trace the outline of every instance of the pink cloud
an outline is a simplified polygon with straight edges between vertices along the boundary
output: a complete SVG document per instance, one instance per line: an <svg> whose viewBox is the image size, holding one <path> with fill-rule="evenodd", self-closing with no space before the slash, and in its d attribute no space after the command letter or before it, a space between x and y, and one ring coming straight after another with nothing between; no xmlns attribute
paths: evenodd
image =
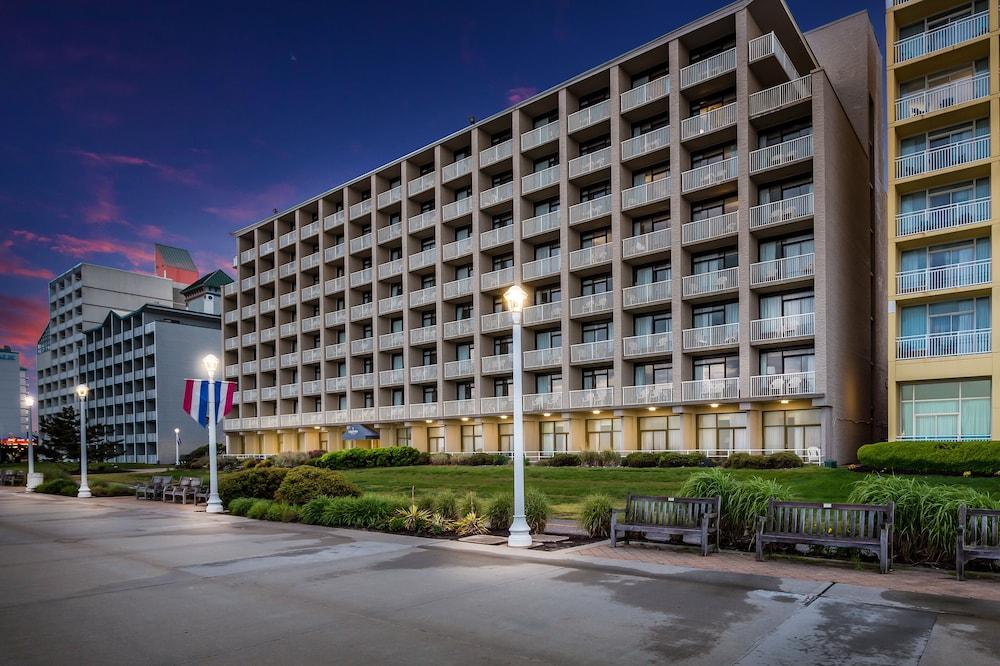
<svg viewBox="0 0 1000 666"><path fill-rule="evenodd" d="M20 255L14 251L14 240L8 239L0 243L0 275L25 278L30 278L50 280L55 276L49 269L28 265Z"/></svg>
<svg viewBox="0 0 1000 666"><path fill-rule="evenodd" d="M116 167L120 166L149 168L165 180L185 185L198 186L202 184L200 180L193 171L178 168L141 157L121 154L105 153L99 153L79 150L71 152L86 161L103 167Z"/></svg>
<svg viewBox="0 0 1000 666"><path fill-rule="evenodd" d="M511 104L516 104L533 96L538 93L538 88L527 86L513 87L507 91L507 101Z"/></svg>
<svg viewBox="0 0 1000 666"><path fill-rule="evenodd" d="M0 339L5 344L9 344L23 352L22 357L22 364L33 368L34 346L49 320L48 302L43 298L30 298L0 294L0 311L4 312L6 316L0 318Z"/></svg>
<svg viewBox="0 0 1000 666"><path fill-rule="evenodd" d="M50 236L42 235L26 230L14 230L11 235L26 242L45 245L53 252L80 260L87 259L97 255L109 255L122 257L134 268L148 270L152 267L154 258L152 244L131 242L118 239L85 238L63 233Z"/></svg>
<svg viewBox="0 0 1000 666"><path fill-rule="evenodd" d="M106 224L121 221L121 211L117 203L113 183L109 178L100 178L93 191L94 201L83 207L83 217L90 224Z"/></svg>
<svg viewBox="0 0 1000 666"><path fill-rule="evenodd" d="M239 197L239 200L228 205L207 207L203 210L229 222L247 224L251 223L267 215L275 208L282 210L293 201L297 190L293 185L286 183L280 183L270 186L257 193Z"/></svg>

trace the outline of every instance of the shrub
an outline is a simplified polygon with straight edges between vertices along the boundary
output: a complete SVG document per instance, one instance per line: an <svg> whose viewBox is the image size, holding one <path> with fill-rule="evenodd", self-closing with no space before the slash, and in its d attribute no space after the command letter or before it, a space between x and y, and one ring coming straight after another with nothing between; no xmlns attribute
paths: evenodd
<svg viewBox="0 0 1000 666"><path fill-rule="evenodd" d="M756 519L765 512L769 497L784 502L791 498L791 492L789 488L775 481L755 476L739 480L730 473L717 468L693 473L681 488L681 495L692 497L721 497L721 507L722 519L720 527L722 541L732 545L747 546L751 542L754 532Z"/></svg>
<svg viewBox="0 0 1000 666"><path fill-rule="evenodd" d="M99 479L89 484L93 496L98 497L105 497L128 496L134 494L134 487L130 485L122 483L106 481Z"/></svg>
<svg viewBox="0 0 1000 666"><path fill-rule="evenodd" d="M572 453L557 453L546 459L542 459L545 461L545 465L553 467L578 466L581 464L580 456Z"/></svg>
<svg viewBox="0 0 1000 666"><path fill-rule="evenodd" d="M721 467L735 469L765 469L767 466L767 460L765 456L761 455L755 455L747 453L738 452L731 454L723 463Z"/></svg>
<svg viewBox="0 0 1000 666"><path fill-rule="evenodd" d="M253 504L257 501L253 498L236 498L231 500L228 507L229 512L233 515L240 516L245 516Z"/></svg>
<svg viewBox="0 0 1000 666"><path fill-rule="evenodd" d="M415 505L408 506L410 507L397 509L390 518L388 522L389 528L395 531L404 531L417 533L426 531L430 526L432 515L430 512L422 509Z"/></svg>
<svg viewBox="0 0 1000 666"><path fill-rule="evenodd" d="M533 488L527 488L525 494L525 511L526 519L533 534L544 532L551 509L549 501L545 494Z"/></svg>
<svg viewBox="0 0 1000 666"><path fill-rule="evenodd" d="M489 524L490 528L494 530L503 530L509 528L512 522L514 513L513 498L513 493L501 493L490 500L484 512L484 516Z"/></svg>
<svg viewBox="0 0 1000 666"><path fill-rule="evenodd" d="M690 453L670 452L665 452L660 454L658 466L663 468L674 467L704 467L712 465L711 461L700 453L694 452Z"/></svg>
<svg viewBox="0 0 1000 666"><path fill-rule="evenodd" d="M347 480L340 474L331 470L308 466L299 466L288 471L274 495L274 499L291 504L304 504L319 496L335 497L346 496L358 496L362 493L357 486Z"/></svg>
<svg viewBox="0 0 1000 666"><path fill-rule="evenodd" d="M484 502L478 497L474 491L470 491L457 500L457 505L455 508L458 517L465 516L470 513L482 514L484 509Z"/></svg>
<svg viewBox="0 0 1000 666"><path fill-rule="evenodd" d="M438 466L443 465L448 465L452 464L452 458L450 454L444 453L434 453L429 455L429 464Z"/></svg>
<svg viewBox="0 0 1000 666"><path fill-rule="evenodd" d="M598 451L584 450L579 453L579 457L582 465L588 467L595 467L600 466L600 455Z"/></svg>
<svg viewBox="0 0 1000 666"><path fill-rule="evenodd" d="M299 519L299 513L300 511L298 506L276 501L271 503L264 518L269 521L284 522L297 522Z"/></svg>
<svg viewBox="0 0 1000 666"><path fill-rule="evenodd" d="M613 501L608 495L602 494L588 495L583 501L578 519L579 525L589 533L591 537L600 538L610 536L610 523L613 506Z"/></svg>
<svg viewBox="0 0 1000 666"><path fill-rule="evenodd" d="M411 502L405 498L370 494L359 497L348 496L332 498L328 497L319 497L304 506L300 513L303 522L331 527L347 527L371 529L383 529L388 526L389 519L397 509L409 507Z"/></svg>
<svg viewBox="0 0 1000 666"><path fill-rule="evenodd" d="M246 517L253 519L261 520L265 519L274 501L265 499L256 499L246 512Z"/></svg>
<svg viewBox="0 0 1000 666"><path fill-rule="evenodd" d="M655 453L638 451L630 453L623 459L623 466L634 468L648 468L658 466L660 456Z"/></svg>
<svg viewBox="0 0 1000 666"><path fill-rule="evenodd" d="M460 516L459 507L459 498L452 490L445 490L434 495L432 507L433 513L437 513L449 520L455 520Z"/></svg>
<svg viewBox="0 0 1000 666"><path fill-rule="evenodd" d="M485 465L506 465L509 461L508 457L502 454L493 454L482 452L478 452L470 455L460 456L455 459L455 463L459 465L484 466Z"/></svg>
<svg viewBox="0 0 1000 666"><path fill-rule="evenodd" d="M600 451L599 454L600 466L605 467L617 467L621 466L621 455L617 451L608 449Z"/></svg>
<svg viewBox="0 0 1000 666"><path fill-rule="evenodd" d="M470 512L455 522L454 527L457 533L461 536L468 536L488 533L487 521L485 517L474 512Z"/></svg>
<svg viewBox="0 0 1000 666"><path fill-rule="evenodd" d="M388 467L407 466L430 463L429 456L411 447L405 446L368 449L357 448L331 452L325 454L316 461L317 466L333 469L349 469L373 467Z"/></svg>
<svg viewBox="0 0 1000 666"><path fill-rule="evenodd" d="M799 468L804 465L803 460L797 455L790 451L784 451L775 453L767 456L767 466L771 469L784 469Z"/></svg>
<svg viewBox="0 0 1000 666"><path fill-rule="evenodd" d="M218 470L220 473L224 473L236 471L243 468L243 461L233 456L219 456L217 460Z"/></svg>
<svg viewBox="0 0 1000 666"><path fill-rule="evenodd" d="M280 467L293 468L305 464L310 458L309 454L305 452L288 451L277 455L271 458L273 466Z"/></svg>
<svg viewBox="0 0 1000 666"><path fill-rule="evenodd" d="M454 521L438 513L434 513L431 517L428 528L431 533L437 535L441 535L449 532L454 529Z"/></svg>
<svg viewBox="0 0 1000 666"><path fill-rule="evenodd" d="M230 500L241 497L249 497L261 499L273 499L285 476L289 470L282 468L255 468L234 473L225 477L220 480L219 489L220 497L224 505L228 505Z"/></svg>
<svg viewBox="0 0 1000 666"><path fill-rule="evenodd" d="M884 442L862 446L858 452L859 462L868 467L879 470L902 472L936 474L961 474L967 470L977 474L991 475L1000 471L1000 442L992 441L942 442L925 441L912 442Z"/></svg>
<svg viewBox="0 0 1000 666"><path fill-rule="evenodd" d="M67 478L56 478L42 483L35 488L34 492L40 493L76 497L79 487L75 481Z"/></svg>

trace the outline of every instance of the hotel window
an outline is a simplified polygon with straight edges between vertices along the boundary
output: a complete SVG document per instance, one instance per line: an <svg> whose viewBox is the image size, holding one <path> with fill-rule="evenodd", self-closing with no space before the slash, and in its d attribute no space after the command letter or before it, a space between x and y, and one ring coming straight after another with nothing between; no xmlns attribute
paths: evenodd
<svg viewBox="0 0 1000 666"><path fill-rule="evenodd" d="M606 196L610 195L611 192L610 181L604 181L604 182L580 189L580 202L586 202Z"/></svg>
<svg viewBox="0 0 1000 666"><path fill-rule="evenodd" d="M580 240L580 245L581 249L607 244L611 242L611 231L609 226L604 228L598 229L581 233Z"/></svg>
<svg viewBox="0 0 1000 666"><path fill-rule="evenodd" d="M430 288L436 286L436 279L434 274L429 274L421 277L421 289Z"/></svg>
<svg viewBox="0 0 1000 666"><path fill-rule="evenodd" d="M811 193L813 192L813 184L811 176L803 178L792 179L787 181L769 186L760 187L758 191L758 199L760 204L764 204L787 200L799 196Z"/></svg>
<svg viewBox="0 0 1000 666"><path fill-rule="evenodd" d="M509 377L499 378L494 379L494 396L501 397L506 397L511 395L512 385L513 380Z"/></svg>
<svg viewBox="0 0 1000 666"><path fill-rule="evenodd" d="M535 331L535 349L544 349L557 348L562 346L561 329L551 329L547 330Z"/></svg>
<svg viewBox="0 0 1000 666"><path fill-rule="evenodd" d="M429 449L430 451L443 452L446 450L445 435L445 428L442 426L437 426L433 427L428 427L427 429Z"/></svg>
<svg viewBox="0 0 1000 666"><path fill-rule="evenodd" d="M420 241L421 252L432 249L436 246L435 239L432 235L432 237L425 238Z"/></svg>
<svg viewBox="0 0 1000 666"><path fill-rule="evenodd" d="M693 363L693 380L713 380L739 377L739 355L730 355L728 356L696 358Z"/></svg>
<svg viewBox="0 0 1000 666"><path fill-rule="evenodd" d="M472 237L472 225L464 225L456 228L454 234L454 240L461 240Z"/></svg>
<svg viewBox="0 0 1000 666"><path fill-rule="evenodd" d="M585 278L581 280L581 295L591 295L609 292L612 288L612 278L610 274L602 274L595 276Z"/></svg>
<svg viewBox="0 0 1000 666"><path fill-rule="evenodd" d="M777 375L807 373L815 371L815 351L812 347L800 349L785 349L762 352L759 359L761 375ZM796 386L791 388L800 388Z"/></svg>
<svg viewBox="0 0 1000 666"><path fill-rule="evenodd" d="M513 254L505 254L494 256L492 261L493 271L501 270L512 267L514 262Z"/></svg>
<svg viewBox="0 0 1000 666"><path fill-rule="evenodd" d="M801 452L808 447L821 448L822 437L821 418L821 411L817 409L811 410L793 410L766 412L762 413L763 425L764 448L770 450L797 450Z"/></svg>
<svg viewBox="0 0 1000 666"><path fill-rule="evenodd" d="M900 439L945 439L950 440L991 439L991 383L989 379L901 384L899 397Z"/></svg>
<svg viewBox="0 0 1000 666"><path fill-rule="evenodd" d="M539 128L554 122L558 121L558 110L554 110L533 119L533 128Z"/></svg>
<svg viewBox="0 0 1000 666"><path fill-rule="evenodd" d="M561 392L563 389L563 381L561 373L540 373L535 376L536 386L536 392L540 394Z"/></svg>
<svg viewBox="0 0 1000 666"><path fill-rule="evenodd" d="M420 203L420 209L421 213L426 213L434 210L435 206L435 200L431 200ZM456 192L456 201L460 198L467 198L471 195L471 189L466 187L466 190L461 191L466 193L463 197L459 197Z"/></svg>
<svg viewBox="0 0 1000 666"><path fill-rule="evenodd" d="M692 255L692 274L697 275L721 270L738 266L739 257L737 248L728 249L708 252Z"/></svg>
<svg viewBox="0 0 1000 666"><path fill-rule="evenodd" d="M473 263L457 266L455 269L455 279L458 280L464 279L472 277L473 273Z"/></svg>
<svg viewBox="0 0 1000 666"><path fill-rule="evenodd" d="M971 222L987 219L987 212L985 208L981 211L975 207L974 201L987 200L990 196L990 185L989 178L981 178L973 181L964 181L932 189L905 194L900 197L900 218L898 222L901 234L908 234L924 230L924 225L928 223L924 215L917 215L929 209L934 209L935 222L939 219L946 224L967 220Z"/></svg>
<svg viewBox="0 0 1000 666"><path fill-rule="evenodd" d="M426 311L421 313L421 326L424 327L432 326L436 324L436 311Z"/></svg>
<svg viewBox="0 0 1000 666"><path fill-rule="evenodd" d="M759 246L759 261L769 261L814 254L815 246L813 234L809 233L798 234L772 240L761 242ZM803 259L803 264L812 263ZM805 270L804 264L799 270Z"/></svg>
<svg viewBox="0 0 1000 666"><path fill-rule="evenodd" d="M491 134L490 141L491 146L494 146L509 140L511 139L511 130L505 130L492 135Z"/></svg>
<svg viewBox="0 0 1000 666"><path fill-rule="evenodd" d="M436 349L431 348L422 350L421 357L422 361L421 366L433 365L437 363L437 354Z"/></svg>
<svg viewBox="0 0 1000 666"><path fill-rule="evenodd" d="M537 260L560 255L560 242L553 242L538 245L534 247L534 259Z"/></svg>
<svg viewBox="0 0 1000 666"><path fill-rule="evenodd" d="M389 261L394 261L402 258L402 247L396 247L390 248L389 255Z"/></svg>
<svg viewBox="0 0 1000 666"><path fill-rule="evenodd" d="M654 314L638 315L634 316L633 321L633 335L637 336L644 335L648 335L671 332L672 318L670 313L652 313Z"/></svg>
<svg viewBox="0 0 1000 666"><path fill-rule="evenodd" d="M513 423L498 423L498 441L499 451L503 451L510 452L513 448Z"/></svg>
<svg viewBox="0 0 1000 666"><path fill-rule="evenodd" d="M606 88L580 97L578 101L578 108L583 109L600 103L608 99L609 99L609 90Z"/></svg>
<svg viewBox="0 0 1000 666"><path fill-rule="evenodd" d="M603 321L601 322L592 322L583 325L581 331L581 342L585 343L596 342L611 340L614 335L614 326L612 321Z"/></svg>
<svg viewBox="0 0 1000 666"><path fill-rule="evenodd" d="M901 337L922 336L943 336L930 341L933 346L939 342L944 345L941 351L948 351L944 347L956 345L954 339L949 334L991 330L990 297L980 297L903 307L900 311L900 333Z"/></svg>
<svg viewBox="0 0 1000 666"><path fill-rule="evenodd" d="M433 403L437 402L437 386L424 386L422 389L422 403Z"/></svg>
<svg viewBox="0 0 1000 666"><path fill-rule="evenodd" d="M464 320L471 319L473 314L473 305L470 303L463 303L455 306L455 320Z"/></svg>
<svg viewBox="0 0 1000 666"><path fill-rule="evenodd" d="M609 388L613 387L614 373L613 368L607 367L602 368L589 368L582 370L581 374L582 380L582 389L589 390Z"/></svg>
<svg viewBox="0 0 1000 666"><path fill-rule="evenodd" d="M503 173L495 175L491 178L492 187L497 187L504 184L512 182L513 178L512 172L508 171Z"/></svg>
<svg viewBox="0 0 1000 666"><path fill-rule="evenodd" d="M557 286L551 286L547 287L541 287L535 290L533 300L533 304L538 305L557 302L561 301L561 288Z"/></svg>
<svg viewBox="0 0 1000 666"><path fill-rule="evenodd" d="M373 392L369 391L365 391L363 394L363 406L366 408L371 408L375 406L374 400L374 396Z"/></svg>
<svg viewBox="0 0 1000 666"><path fill-rule="evenodd" d="M735 142L697 152L691 153L691 168L694 169L702 166L706 166L720 162L735 156L737 151Z"/></svg>
<svg viewBox="0 0 1000 666"><path fill-rule="evenodd" d="M462 189L455 191L455 201L460 201L471 197L472 193L471 187L467 187Z"/></svg>
<svg viewBox="0 0 1000 666"><path fill-rule="evenodd" d="M367 323L362 326L362 338L369 338L373 337L373 329L371 323Z"/></svg>
<svg viewBox="0 0 1000 666"><path fill-rule="evenodd" d="M404 394L403 389L399 388L394 388L391 392L391 396L390 398L392 406L399 406L404 405Z"/></svg>
<svg viewBox="0 0 1000 666"><path fill-rule="evenodd" d="M761 296L759 303L759 315L761 319L770 319L815 313L815 299L813 290L806 290L772 295ZM798 325L791 322L785 325L785 332L790 335L794 332L787 327ZM808 334L807 330L803 328L799 334Z"/></svg>
<svg viewBox="0 0 1000 666"><path fill-rule="evenodd" d="M633 285L640 285L656 283L666 281L671 279L671 267L669 261L662 261L633 268Z"/></svg>
<svg viewBox="0 0 1000 666"><path fill-rule="evenodd" d="M668 64L664 62L634 75L631 77L631 87L634 88L640 86L667 75L669 72Z"/></svg>
<svg viewBox="0 0 1000 666"><path fill-rule="evenodd" d="M812 134L812 128L811 121L807 120L800 120L771 129L758 135L758 148L763 148L779 144Z"/></svg>
<svg viewBox="0 0 1000 666"><path fill-rule="evenodd" d="M692 310L692 327L697 329L706 327L737 323L739 319L739 304L737 300L732 302L709 304L694 307Z"/></svg>
<svg viewBox="0 0 1000 666"><path fill-rule="evenodd" d="M491 223L491 229L497 229L509 226L513 224L513 220L512 213L508 212L499 215L493 216Z"/></svg>
<svg viewBox="0 0 1000 666"><path fill-rule="evenodd" d="M584 142L579 145L579 152L581 156L597 152L610 146L610 135L605 135L601 137Z"/></svg>
<svg viewBox="0 0 1000 666"><path fill-rule="evenodd" d="M632 123L631 128L631 137L636 137L644 135L661 128L668 127L670 123L669 117L669 113L664 113L643 121Z"/></svg>
<svg viewBox="0 0 1000 666"><path fill-rule="evenodd" d="M716 217L733 212L738 211L739 202L737 196L733 196L714 200L691 205L691 218L693 222Z"/></svg>
<svg viewBox="0 0 1000 666"><path fill-rule="evenodd" d="M363 374L373 373L373 361L371 357L366 357L361 360L361 366Z"/></svg>
<svg viewBox="0 0 1000 666"><path fill-rule="evenodd" d="M495 295L493 299L493 306L492 313L498 313L506 311L505 303L502 295Z"/></svg>
<svg viewBox="0 0 1000 666"><path fill-rule="evenodd" d="M460 381L456 383L456 399L461 400L470 400L475 398L475 386L473 381Z"/></svg>
<svg viewBox="0 0 1000 666"><path fill-rule="evenodd" d="M633 236L646 234L661 230L669 229L671 220L669 212L662 212L654 215L640 218L633 220L632 227L632 232Z"/></svg>
<svg viewBox="0 0 1000 666"><path fill-rule="evenodd" d="M555 198L535 203L534 208L534 216L540 216L552 212L558 211L560 207L560 202L559 198Z"/></svg>
<svg viewBox="0 0 1000 666"><path fill-rule="evenodd" d="M456 360L470 360L473 358L474 350L474 345L471 343L460 343L456 345Z"/></svg>
<svg viewBox="0 0 1000 666"><path fill-rule="evenodd" d="M569 450L569 423L566 421L543 421L539 423L539 432L540 448L542 452L547 453L565 452Z"/></svg>
<svg viewBox="0 0 1000 666"><path fill-rule="evenodd" d="M747 420L746 413L740 412L735 413L707 414L697 414L697 437L699 450L706 453L719 452L745 451L748 447L746 427Z"/></svg>
<svg viewBox="0 0 1000 666"><path fill-rule="evenodd" d="M899 286L901 293L931 289L939 289L980 283L988 280L988 276L991 240L987 237L976 239L969 239L957 242L930 246L902 252L900 265L901 271ZM986 262L981 264L981 270L977 268L976 262Z"/></svg>
<svg viewBox="0 0 1000 666"><path fill-rule="evenodd" d="M389 285L390 292L389 290L389 297L396 296L401 296L403 293L402 282L394 282Z"/></svg>
<svg viewBox="0 0 1000 666"><path fill-rule="evenodd" d="M676 415L666 416L642 417L638 418L639 442L639 449L643 451L663 451L667 450L676 451L683 450L683 444L681 436L681 415Z"/></svg>
<svg viewBox="0 0 1000 666"><path fill-rule="evenodd" d="M411 429L407 427L400 427L395 429L396 439L396 446L405 446L407 447L412 446L411 439Z"/></svg>
<svg viewBox="0 0 1000 666"><path fill-rule="evenodd" d="M654 363L638 364L634 365L634 386L642 386L658 384L672 384L672 364L668 362L666 363Z"/></svg>
<svg viewBox="0 0 1000 666"><path fill-rule="evenodd" d="M466 147L454 151L453 156L453 161L457 162L470 156L471 154L471 148Z"/></svg>
<svg viewBox="0 0 1000 666"><path fill-rule="evenodd" d="M587 449L592 451L615 450L620 450L621 436L620 418L609 418L607 419L586 419L587 441Z"/></svg>
<svg viewBox="0 0 1000 666"><path fill-rule="evenodd" d="M899 28L899 41L921 33L943 27L949 24L966 19L975 14L987 11L988 7L986 0L977 0L974 2L970 2L951 7L946 11L920 20L916 22Z"/></svg>
<svg viewBox="0 0 1000 666"><path fill-rule="evenodd" d="M637 186L654 182L669 177L670 173L670 167L669 162L665 162L634 173L632 177L632 185Z"/></svg>
<svg viewBox="0 0 1000 666"><path fill-rule="evenodd" d="M534 160L532 173L539 172L559 164L557 154L553 154L542 158Z"/></svg>
<svg viewBox="0 0 1000 666"><path fill-rule="evenodd" d="M693 101L689 107L691 116L704 115L721 108L736 101L736 93L735 88L732 88L719 94Z"/></svg>
<svg viewBox="0 0 1000 666"><path fill-rule="evenodd" d="M404 369L404 358L402 353L393 353L390 358L390 368L394 370Z"/></svg>
<svg viewBox="0 0 1000 666"><path fill-rule="evenodd" d="M466 453L478 452L483 450L482 441L482 424L474 424L472 425L461 425L461 439L462 451Z"/></svg>
<svg viewBox="0 0 1000 666"><path fill-rule="evenodd" d="M390 333L395 332L401 332L404 330L402 318L395 318L390 321Z"/></svg>
<svg viewBox="0 0 1000 666"><path fill-rule="evenodd" d="M510 354L512 352L513 340L513 336L494 337L494 355Z"/></svg>

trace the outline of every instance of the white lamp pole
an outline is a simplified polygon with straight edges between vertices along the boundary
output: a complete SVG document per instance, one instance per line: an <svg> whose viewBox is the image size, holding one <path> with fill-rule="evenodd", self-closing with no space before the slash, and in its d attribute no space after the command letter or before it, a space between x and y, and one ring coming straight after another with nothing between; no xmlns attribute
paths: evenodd
<svg viewBox="0 0 1000 666"><path fill-rule="evenodd" d="M34 398L30 395L24 397L24 404L28 411L28 427L27 431L28 447L26 490L31 493L40 483L40 480L35 476L34 469L34 453L33 438L32 415L32 407L34 403Z"/></svg>
<svg viewBox="0 0 1000 666"><path fill-rule="evenodd" d="M80 430L81 452L80 458L81 474L81 482L78 493L78 498L88 498L92 497L88 484L87 469L87 448L86 425L86 401L89 389L85 384L81 384L76 387L76 392L80 402Z"/></svg>
<svg viewBox="0 0 1000 666"><path fill-rule="evenodd" d="M218 367L219 361L214 355L210 354L203 358L203 364L208 375L208 430L210 474L210 492L206 508L207 513L222 513L224 509L218 493L218 474L216 448L216 415L215 384L214 375Z"/></svg>
<svg viewBox="0 0 1000 666"><path fill-rule="evenodd" d="M174 428L175 438L175 467L179 467L180 462L179 457L179 448L180 444L179 435L180 429L177 427Z"/></svg>
<svg viewBox="0 0 1000 666"><path fill-rule="evenodd" d="M504 296L508 309L512 314L513 334L513 417L514 421L513 436L514 494L514 514L508 537L508 547L529 547L532 543L529 526L525 517L524 478L523 392L522 383L522 333L521 318L527 294L520 286L514 285L508 289Z"/></svg>

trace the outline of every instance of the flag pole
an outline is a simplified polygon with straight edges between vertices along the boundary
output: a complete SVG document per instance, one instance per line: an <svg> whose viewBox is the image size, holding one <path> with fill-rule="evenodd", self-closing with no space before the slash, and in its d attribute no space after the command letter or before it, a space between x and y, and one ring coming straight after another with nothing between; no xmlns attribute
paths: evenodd
<svg viewBox="0 0 1000 666"><path fill-rule="evenodd" d="M222 513L224 509L218 493L218 475L216 431L216 406L214 374L218 366L218 359L213 355L209 354L203 360L208 376L208 428L210 475L210 491L206 509L207 513Z"/></svg>

